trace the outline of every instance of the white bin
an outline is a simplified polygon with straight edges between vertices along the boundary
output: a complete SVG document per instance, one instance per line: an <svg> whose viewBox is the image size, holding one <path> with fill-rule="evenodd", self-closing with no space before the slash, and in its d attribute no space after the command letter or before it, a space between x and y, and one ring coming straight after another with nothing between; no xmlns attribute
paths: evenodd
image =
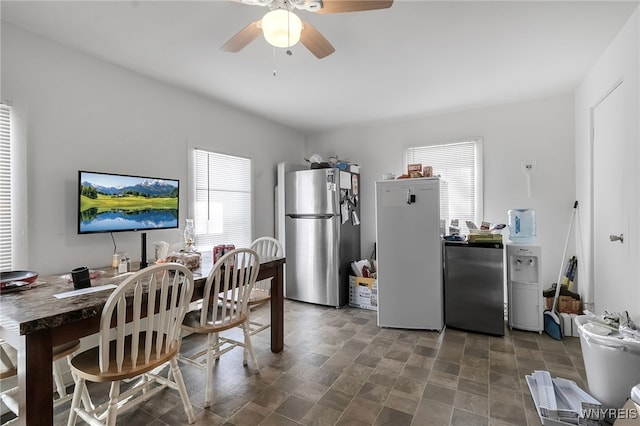
<svg viewBox="0 0 640 426"><path fill-rule="evenodd" d="M580 337L581 346L590 394L602 403L603 408L621 408L629 396L632 388L640 382L640 342L626 341L606 335L605 328L596 323L591 326L584 327L592 321L585 315L574 318L576 323Z"/></svg>

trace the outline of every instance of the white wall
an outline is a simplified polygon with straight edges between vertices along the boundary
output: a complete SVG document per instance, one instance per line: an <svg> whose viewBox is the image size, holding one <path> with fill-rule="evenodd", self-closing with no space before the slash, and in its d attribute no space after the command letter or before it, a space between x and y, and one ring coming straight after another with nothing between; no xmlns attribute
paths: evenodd
<svg viewBox="0 0 640 426"><path fill-rule="evenodd" d="M113 246L110 234L76 235L77 173L79 169L175 178L181 181L180 228L184 229L184 220L189 217L187 198L189 193L188 156L194 146L234 155L249 156L254 160L254 183L255 205L254 235L274 235L274 191L277 162L282 161L300 161L304 154L304 136L292 130L203 97L183 91L78 52L3 22L2 27L2 99L13 103L25 119L24 143L27 151L27 225L28 255L17 258L16 268L30 268L43 274L65 272L76 266L100 267L110 264ZM126 250L135 261L140 258L140 238L137 232L115 233L118 250ZM165 240L175 242L182 240L181 231L149 231L147 241ZM148 255L151 259L153 247L148 247Z"/></svg>
<svg viewBox="0 0 640 426"><path fill-rule="evenodd" d="M472 137L482 137L484 142L484 220L496 223L508 223L507 210L515 208L532 208L536 210L538 242L542 247L543 282L546 287L556 282L575 194L573 95L566 95L520 103L485 108L437 116L417 118L401 122L383 123L319 133L308 137L308 154L316 152L326 158L333 154L361 165L361 191L362 255L368 257L372 251L375 240L374 207L374 181L380 179L384 172L393 172L398 175L403 173L403 150L409 146L420 146L459 141ZM527 197L526 176L522 173L521 162L536 161L537 171L533 177L531 199Z"/></svg>
<svg viewBox="0 0 640 426"><path fill-rule="evenodd" d="M640 320L640 229L640 207L638 203L640 196L640 177L638 165L640 160L640 11L637 7L634 13L582 82L575 95L576 153L576 193L578 198L584 201L585 208L581 210L580 235L586 248L586 262L582 262L579 274L585 277L592 286L605 285L607 283L593 283L591 265L597 264L598 259L593 259L591 249L594 242L592 238L592 212L590 208L593 201L592 195L591 178L593 171L592 149L590 135L590 110L601 97L620 79L624 80L625 90L629 91L627 108L619 113L627 118L628 124L624 130L635 143L629 155L632 158L620 159L620 167L627 165L629 174L635 193L627 194L631 199L635 198L630 213L630 235L625 235L625 244L629 244L630 253L627 264L630 269L625 274L627 278L623 284L624 290L619 294L612 295L620 302L601 301L605 306L595 306L598 314L604 309L615 311L625 308L636 321Z"/></svg>

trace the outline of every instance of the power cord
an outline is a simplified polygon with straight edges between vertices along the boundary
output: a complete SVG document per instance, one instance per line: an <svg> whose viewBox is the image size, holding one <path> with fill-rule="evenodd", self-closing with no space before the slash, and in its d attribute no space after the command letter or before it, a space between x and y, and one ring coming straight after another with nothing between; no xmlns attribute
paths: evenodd
<svg viewBox="0 0 640 426"><path fill-rule="evenodd" d="M114 251L113 254L115 255L117 252L116 244L115 239L112 232L110 233L113 243L114 247Z"/></svg>

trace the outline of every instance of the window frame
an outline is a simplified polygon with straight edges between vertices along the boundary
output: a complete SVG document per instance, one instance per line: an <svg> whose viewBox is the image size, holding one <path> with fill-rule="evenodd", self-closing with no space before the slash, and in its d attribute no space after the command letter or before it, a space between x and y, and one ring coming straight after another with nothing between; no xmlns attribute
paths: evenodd
<svg viewBox="0 0 640 426"><path fill-rule="evenodd" d="M190 183L189 200L189 213L188 218L193 219L196 230L196 248L203 250L210 250L214 246L218 244L233 244L237 247L242 244L225 238L224 242L214 242L210 248L209 244L203 245L198 242L201 235L212 235L210 234L204 234L198 231L200 227L197 221L197 208L196 204L197 200L198 185L197 176L197 158L198 152L218 156L225 156L248 161L248 183L249 205L248 212L250 216L248 221L249 227L248 240L246 246L248 247L253 239L254 233L255 210L254 171L254 160L252 157L239 155L212 149L194 147L189 158Z"/></svg>
<svg viewBox="0 0 640 426"><path fill-rule="evenodd" d="M0 107L0 199L2 205L0 208L0 240L2 243L0 250L0 270L4 272L14 269L15 262L14 255L14 250L15 230L13 226L14 219L16 215L15 208L15 194L14 189L15 175L14 158L13 109L11 105L1 102Z"/></svg>
<svg viewBox="0 0 640 426"><path fill-rule="evenodd" d="M483 150L484 152L483 139L480 137L468 137L446 142L441 142L426 144L406 146L403 151L404 170L406 170L409 163L409 151L423 149L427 150L431 148L443 147L468 143L473 143L474 149L474 168L475 172L474 189L475 196L474 211L474 221L479 228L484 217L484 206L483 177L484 173L483 168ZM465 223L460 223L461 233L469 233ZM438 171L434 169L434 174ZM430 164L422 164L424 166ZM450 225L447 222L446 226Z"/></svg>

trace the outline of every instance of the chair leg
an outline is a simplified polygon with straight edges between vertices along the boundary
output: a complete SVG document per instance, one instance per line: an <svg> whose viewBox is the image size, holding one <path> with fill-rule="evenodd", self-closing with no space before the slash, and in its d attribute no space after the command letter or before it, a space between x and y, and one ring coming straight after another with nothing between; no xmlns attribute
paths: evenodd
<svg viewBox="0 0 640 426"><path fill-rule="evenodd" d="M219 334L217 333L213 333L214 342L213 344L214 352L216 356L215 358L218 362L220 358L219 351L220 353L220 343Z"/></svg>
<svg viewBox="0 0 640 426"><path fill-rule="evenodd" d="M186 387L184 383L182 374L178 366L177 360L174 358L170 360L170 370L172 373L175 382L178 388L178 389L187 417L189 425L195 422L193 408L188 395Z"/></svg>
<svg viewBox="0 0 640 426"><path fill-rule="evenodd" d="M86 390L85 380L81 378L74 375L75 384L73 397L70 409L68 421L67 425L72 426L76 424L77 416L77 410L79 406L81 398Z"/></svg>
<svg viewBox="0 0 640 426"><path fill-rule="evenodd" d="M245 321L242 326L244 333L244 344L243 361L243 365L247 365L246 355L246 351L248 350L255 370L259 370L259 366L255 355L251 341L249 325L248 321Z"/></svg>
<svg viewBox="0 0 640 426"><path fill-rule="evenodd" d="M63 379L61 370L58 361L54 361L52 366L54 382L55 382L56 388L58 394L58 398L61 399L65 398L67 395L66 390Z"/></svg>
<svg viewBox="0 0 640 426"><path fill-rule="evenodd" d="M84 379L80 385L79 380L73 372L73 369L70 369L71 376L74 381L74 389L72 397L75 397L76 390L75 390L77 386L80 386L81 394L81 399L84 409L89 412L95 410L95 407L90 397L88 390L86 386L86 382ZM74 355L68 355L67 358L69 367L71 367L71 361ZM79 408L79 402L78 405Z"/></svg>
<svg viewBox="0 0 640 426"><path fill-rule="evenodd" d="M210 333L208 336L208 345L206 365L206 384L205 405L204 403L205 408L211 406L213 402L213 373L214 353L216 349L218 342L218 333Z"/></svg>
<svg viewBox="0 0 640 426"><path fill-rule="evenodd" d="M116 424L117 411L118 399L120 391L120 381L115 381L111 383L109 395L109 404L107 409L106 418L106 426L115 426Z"/></svg>

